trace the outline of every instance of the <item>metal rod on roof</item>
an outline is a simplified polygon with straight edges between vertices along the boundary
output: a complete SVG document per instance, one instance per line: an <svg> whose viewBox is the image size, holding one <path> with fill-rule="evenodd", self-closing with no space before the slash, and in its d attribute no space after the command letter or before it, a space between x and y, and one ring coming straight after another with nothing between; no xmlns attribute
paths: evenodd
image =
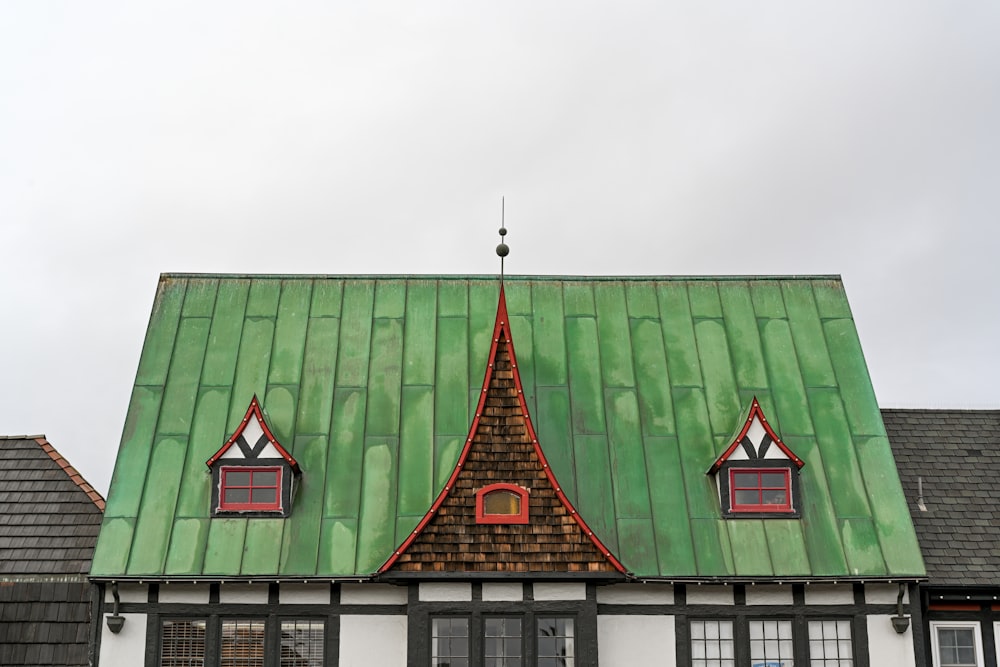
<svg viewBox="0 0 1000 667"><path fill-rule="evenodd" d="M917 506L920 511L925 512L927 511L927 508L924 499L922 477L918 477L918 491Z"/></svg>
<svg viewBox="0 0 1000 667"><path fill-rule="evenodd" d="M501 224L499 231L501 242L496 248L496 252L501 261L501 270L500 277L501 285L503 284L504 274L504 259L509 253L509 247L503 242L507 232L505 225L505 197L502 197Z"/></svg>

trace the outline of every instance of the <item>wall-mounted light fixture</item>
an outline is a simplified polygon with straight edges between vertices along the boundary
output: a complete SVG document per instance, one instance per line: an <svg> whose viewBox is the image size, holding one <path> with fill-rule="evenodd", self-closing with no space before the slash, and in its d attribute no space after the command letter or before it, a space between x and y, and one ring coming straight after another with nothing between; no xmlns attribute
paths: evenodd
<svg viewBox="0 0 1000 667"><path fill-rule="evenodd" d="M108 628L112 633L117 634L121 631L125 623L125 618L119 614L119 609L120 599L117 582L112 582L112 593L114 600L113 614L106 619Z"/></svg>

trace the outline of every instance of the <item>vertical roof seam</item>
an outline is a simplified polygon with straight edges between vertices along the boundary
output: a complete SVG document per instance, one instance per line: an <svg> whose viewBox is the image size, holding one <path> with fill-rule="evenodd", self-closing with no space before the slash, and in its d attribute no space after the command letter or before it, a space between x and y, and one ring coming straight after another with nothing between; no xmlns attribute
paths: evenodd
<svg viewBox="0 0 1000 667"><path fill-rule="evenodd" d="M187 297L187 292L189 285L189 279L183 279L183 293L178 305L176 325L172 329L171 351L168 361L162 384L158 385L161 389L156 416L150 435L151 439L149 445L144 474L144 480L132 527L128 556L126 557L125 570L129 573L135 552L134 548L139 522L147 495L146 491L151 486L149 477L154 453L154 448L158 438L158 431L164 407L163 399L166 395L166 386L169 375L169 369L174 359L182 315L184 301ZM161 569L165 567L169 543L170 532L168 532L164 551L161 557Z"/></svg>

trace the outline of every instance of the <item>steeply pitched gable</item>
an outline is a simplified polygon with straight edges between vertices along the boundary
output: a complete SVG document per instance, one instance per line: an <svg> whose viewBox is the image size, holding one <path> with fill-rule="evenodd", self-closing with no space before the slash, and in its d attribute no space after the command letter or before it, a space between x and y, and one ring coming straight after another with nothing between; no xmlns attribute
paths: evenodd
<svg viewBox="0 0 1000 667"><path fill-rule="evenodd" d="M512 340L504 292L502 286L483 386L470 432L449 480L417 528L379 570L379 572L511 572L528 573L553 572L624 573L624 568L601 542L565 496L544 455L527 410ZM523 492L520 502L528 504L525 521L507 522L497 519L488 522L477 510L477 493L498 483Z"/></svg>

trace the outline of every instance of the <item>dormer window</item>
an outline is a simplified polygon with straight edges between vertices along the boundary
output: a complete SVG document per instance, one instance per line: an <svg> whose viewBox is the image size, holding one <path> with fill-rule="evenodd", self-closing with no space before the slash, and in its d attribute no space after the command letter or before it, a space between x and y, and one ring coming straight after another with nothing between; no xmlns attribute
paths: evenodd
<svg viewBox="0 0 1000 667"><path fill-rule="evenodd" d="M707 472L716 476L723 516L727 518L793 518L800 515L799 482L798 472L803 463L780 439L769 424L758 402L754 398L747 418L725 451Z"/></svg>
<svg viewBox="0 0 1000 667"><path fill-rule="evenodd" d="M729 468L730 506L732 512L775 512L792 510L791 495L791 473L790 469L760 468L743 469L739 468Z"/></svg>
<svg viewBox="0 0 1000 667"><path fill-rule="evenodd" d="M287 516L290 510L295 480L299 473L298 464L274 437L264 418L260 405L254 396L245 416L234 433L207 463L212 473L212 516L276 517Z"/></svg>
<svg viewBox="0 0 1000 667"><path fill-rule="evenodd" d="M499 483L487 486L479 490L476 494L476 522L482 524L528 524L528 490L518 486L510 484Z"/></svg>
<svg viewBox="0 0 1000 667"><path fill-rule="evenodd" d="M267 467L222 466L220 472L219 511L251 511L280 512L282 508L282 470L281 466Z"/></svg>

